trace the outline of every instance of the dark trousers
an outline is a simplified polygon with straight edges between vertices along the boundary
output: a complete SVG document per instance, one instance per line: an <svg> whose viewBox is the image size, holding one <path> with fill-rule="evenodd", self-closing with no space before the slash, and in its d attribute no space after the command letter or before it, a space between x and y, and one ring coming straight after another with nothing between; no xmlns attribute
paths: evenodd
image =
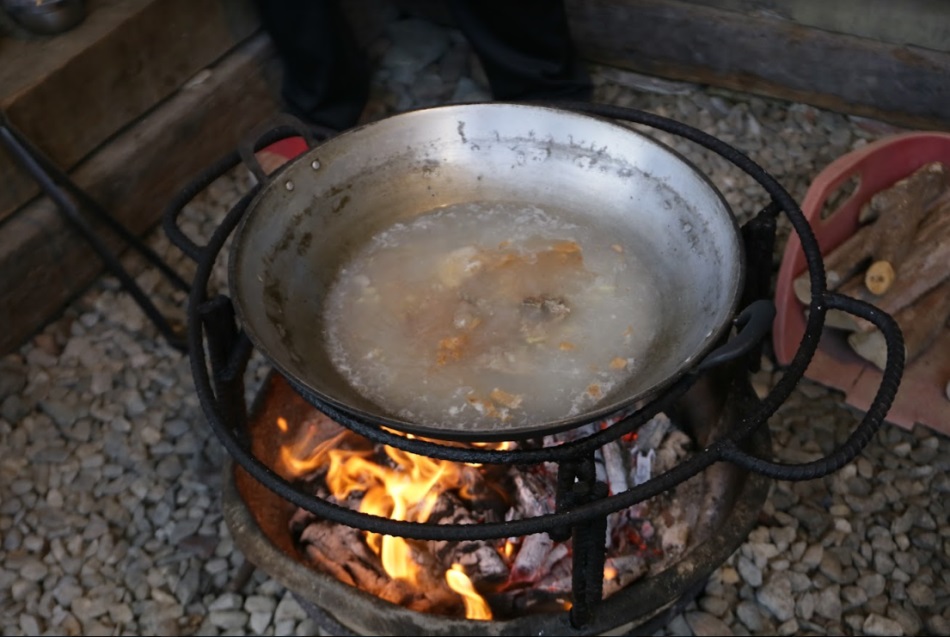
<svg viewBox="0 0 950 637"><path fill-rule="evenodd" d="M591 91L589 77L575 52L562 0L447 0L453 16L482 62L494 98L498 100L588 99ZM341 130L355 125L368 97L369 73L364 53L359 49L336 0L257 0L263 25L270 35L284 66L283 98L289 111L311 123Z"/></svg>

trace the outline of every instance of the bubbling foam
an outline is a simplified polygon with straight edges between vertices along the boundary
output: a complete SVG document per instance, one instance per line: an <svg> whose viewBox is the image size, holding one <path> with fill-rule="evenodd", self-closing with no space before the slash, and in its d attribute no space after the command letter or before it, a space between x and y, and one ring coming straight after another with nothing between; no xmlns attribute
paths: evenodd
<svg viewBox="0 0 950 637"><path fill-rule="evenodd" d="M656 281L631 245L622 244L614 234L566 213L517 203L467 203L444 207L390 227L370 239L343 265L330 289L324 311L325 338L332 363L357 391L389 413L414 423L460 431L530 426L574 416L600 403L640 369L656 336L659 297Z"/></svg>

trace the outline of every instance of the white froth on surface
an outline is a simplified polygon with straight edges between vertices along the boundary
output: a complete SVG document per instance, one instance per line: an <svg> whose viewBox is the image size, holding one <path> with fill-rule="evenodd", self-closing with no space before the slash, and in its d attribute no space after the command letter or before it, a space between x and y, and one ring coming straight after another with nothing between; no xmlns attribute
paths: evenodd
<svg viewBox="0 0 950 637"><path fill-rule="evenodd" d="M648 265L638 260L635 250L619 241L616 235L564 212L515 203L469 203L445 207L392 226L368 240L341 269L330 291L325 309L326 341L333 364L356 390L391 414L422 425L450 427L459 431L498 427L518 427L573 416L597 404L638 371L656 332L658 291Z"/></svg>

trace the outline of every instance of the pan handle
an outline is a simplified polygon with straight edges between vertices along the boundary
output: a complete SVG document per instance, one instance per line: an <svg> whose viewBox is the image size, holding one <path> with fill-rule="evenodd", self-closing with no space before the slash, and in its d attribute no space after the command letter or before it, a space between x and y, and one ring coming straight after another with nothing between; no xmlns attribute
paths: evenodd
<svg viewBox="0 0 950 637"><path fill-rule="evenodd" d="M232 151L204 170L191 182L173 196L162 215L162 227L169 240L187 256L196 262L201 262L206 246L199 245L186 234L179 224L178 220L185 207L213 182L224 175L239 164L241 160L237 152Z"/></svg>
<svg viewBox="0 0 950 637"><path fill-rule="evenodd" d="M738 330L736 336L720 347L714 350L701 361L695 369L695 373L700 373L719 365L737 358L747 353L761 341L771 328L776 312L773 301L761 299L752 303L740 312L734 320L734 324Z"/></svg>
<svg viewBox="0 0 950 637"><path fill-rule="evenodd" d="M310 149L318 143L318 139L332 136L332 131L308 127L299 120L288 114L281 114L267 120L251 134L241 141L237 150L232 151L207 168L173 197L163 214L163 228L170 241L191 259L197 262L202 259L205 246L200 246L181 229L178 220L184 208L213 182L239 165L242 161L257 179L256 189L266 182L268 177L255 156L256 151L284 139L296 136L304 139Z"/></svg>
<svg viewBox="0 0 950 637"><path fill-rule="evenodd" d="M807 463L795 464L785 464L756 457L740 449L736 439L723 439L721 449L721 458L748 470L774 479L796 481L809 480L833 473L854 459L866 445L881 425L897 393L905 361L905 352L903 336L895 319L871 304L853 298L826 291L822 298L826 309L838 309L872 322L880 331L886 342L886 361L878 391L860 423L847 440L825 457Z"/></svg>
<svg viewBox="0 0 950 637"><path fill-rule="evenodd" d="M257 152L279 140L297 136L303 138L308 148L313 148L322 140L334 135L332 131L318 127L309 127L299 119L288 113L279 113L263 122L240 142L238 146L238 152L243 162L254 175L260 184L268 182L268 175L259 162L256 156Z"/></svg>

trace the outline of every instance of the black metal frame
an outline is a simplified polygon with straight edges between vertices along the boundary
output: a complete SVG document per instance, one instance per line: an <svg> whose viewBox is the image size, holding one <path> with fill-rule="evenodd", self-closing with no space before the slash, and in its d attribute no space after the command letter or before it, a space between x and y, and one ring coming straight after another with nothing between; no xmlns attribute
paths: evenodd
<svg viewBox="0 0 950 637"><path fill-rule="evenodd" d="M20 132L14 128L4 114L0 111L0 142L17 162L34 180L55 205L63 217L86 241L103 262L107 269L116 277L171 346L182 351L187 350L187 341L184 336L184 325L175 324L162 314L123 266L117 256L112 253L88 219L84 216L84 212L100 222L160 271L173 286L182 291L188 292L190 288L187 282L142 241L105 210L99 203L72 181L68 175L46 156Z"/></svg>
<svg viewBox="0 0 950 637"><path fill-rule="evenodd" d="M750 273L742 299L748 304L766 303L774 244L777 214L785 213L801 240L811 280L812 297L805 332L798 352L775 387L760 401L745 401L749 413L741 416L735 429L670 470L620 494L608 495L604 484L596 480L593 469L594 450L638 428L659 412L670 409L703 374L723 361L713 357L696 366L657 397L613 425L581 439L555 447L506 451L453 446L398 435L336 408L288 379L305 400L334 420L373 441L423 455L452 461L489 464L532 464L555 461L559 467L556 513L521 520L473 525L440 525L392 520L343 508L307 493L279 476L250 452L244 431L247 415L242 377L253 347L237 324L231 300L222 294L209 299L207 287L213 266L224 244L267 179L254 160L248 163L260 180L229 212L206 245L198 246L177 226L177 217L186 204L213 181L269 144L292 135L306 136L304 127L285 121L257 136L255 141L214 164L169 204L163 224L171 240L198 263L188 307L188 342L197 393L209 423L232 457L255 479L287 501L325 519L373 532L423 540L488 540L546 532L562 540L574 535L574 604L570 620L575 627L585 625L602 596L605 549L602 541L606 516L646 500L678 485L716 462L724 461L776 480L808 480L832 473L856 457L880 426L896 394L904 364L903 338L893 318L867 303L827 291L820 250L809 225L795 201L775 179L740 151L708 134L673 120L633 109L590 103L557 103L556 107L643 125L677 135L717 153L757 181L772 199L742 230ZM784 464L751 455L744 449L746 441L771 417L800 381L817 348L827 310L839 309L870 321L880 329L887 343L887 361L880 387L867 413L846 442L823 458L804 464ZM761 329L752 329L738 349L725 354L753 370L761 357ZM741 338L747 315L736 319Z"/></svg>

